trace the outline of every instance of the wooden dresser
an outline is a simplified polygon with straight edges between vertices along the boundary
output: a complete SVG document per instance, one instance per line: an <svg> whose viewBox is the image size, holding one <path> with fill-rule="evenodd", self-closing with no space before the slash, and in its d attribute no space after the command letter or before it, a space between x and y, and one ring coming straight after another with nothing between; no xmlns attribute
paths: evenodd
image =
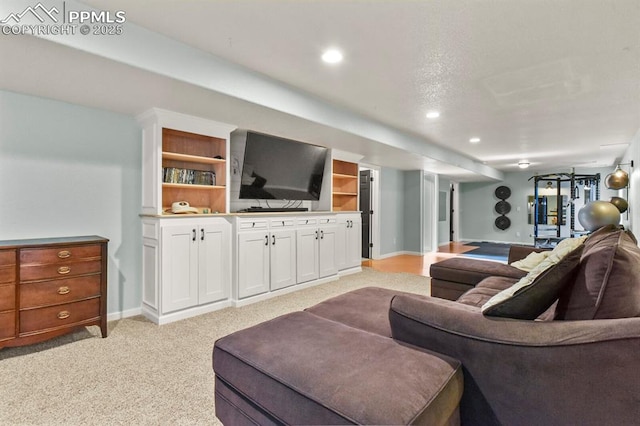
<svg viewBox="0 0 640 426"><path fill-rule="evenodd" d="M99 325L103 339L107 334L107 314L106 310L107 282L108 240L98 236L0 241L0 348L6 346L20 346L39 342L74 331L87 325Z"/></svg>

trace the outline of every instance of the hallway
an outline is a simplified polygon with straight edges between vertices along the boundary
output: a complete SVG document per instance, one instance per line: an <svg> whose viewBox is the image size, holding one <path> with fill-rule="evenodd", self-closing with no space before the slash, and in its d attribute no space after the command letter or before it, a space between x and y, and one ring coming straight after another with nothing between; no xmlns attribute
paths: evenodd
<svg viewBox="0 0 640 426"><path fill-rule="evenodd" d="M476 247L460 242L451 242L438 247L438 251L434 253L430 253L423 255L400 255L378 260L367 259L362 262L362 266L371 267L372 269L384 272L405 272L429 277L429 271L431 264L444 260L475 249Z"/></svg>

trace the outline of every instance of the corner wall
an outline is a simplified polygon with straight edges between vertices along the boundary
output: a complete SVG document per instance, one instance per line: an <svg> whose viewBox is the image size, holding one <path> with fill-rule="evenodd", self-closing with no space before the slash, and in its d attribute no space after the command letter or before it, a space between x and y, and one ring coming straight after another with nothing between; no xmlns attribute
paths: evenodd
<svg viewBox="0 0 640 426"><path fill-rule="evenodd" d="M133 117L41 98L4 91L0 91L0 205L0 240L90 235L99 235L109 239L108 279L108 313L139 310L141 302L141 222L139 216L141 205L141 129Z"/></svg>

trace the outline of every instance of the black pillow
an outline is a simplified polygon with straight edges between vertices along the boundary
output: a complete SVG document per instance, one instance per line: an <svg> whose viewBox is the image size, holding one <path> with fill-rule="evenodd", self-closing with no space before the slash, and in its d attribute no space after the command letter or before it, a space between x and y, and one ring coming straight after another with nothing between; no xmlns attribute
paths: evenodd
<svg viewBox="0 0 640 426"><path fill-rule="evenodd" d="M580 246L572 251L556 264L547 269L537 276L531 284L516 291L514 295L509 298L490 307L483 311L483 315L519 319L533 320L543 313L557 300L562 289L567 285L573 282L579 267L584 245Z"/></svg>

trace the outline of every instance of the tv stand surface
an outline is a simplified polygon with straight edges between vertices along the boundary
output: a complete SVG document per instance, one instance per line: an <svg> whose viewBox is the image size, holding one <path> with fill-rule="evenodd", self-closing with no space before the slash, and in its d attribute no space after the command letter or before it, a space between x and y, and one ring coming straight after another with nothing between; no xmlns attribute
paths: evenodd
<svg viewBox="0 0 640 426"><path fill-rule="evenodd" d="M300 207L296 207L290 208L292 207L284 208L286 207L268 208L258 207L252 206L252 207L240 210L238 212L266 212L264 213L271 212L304 212L308 211L308 208Z"/></svg>

